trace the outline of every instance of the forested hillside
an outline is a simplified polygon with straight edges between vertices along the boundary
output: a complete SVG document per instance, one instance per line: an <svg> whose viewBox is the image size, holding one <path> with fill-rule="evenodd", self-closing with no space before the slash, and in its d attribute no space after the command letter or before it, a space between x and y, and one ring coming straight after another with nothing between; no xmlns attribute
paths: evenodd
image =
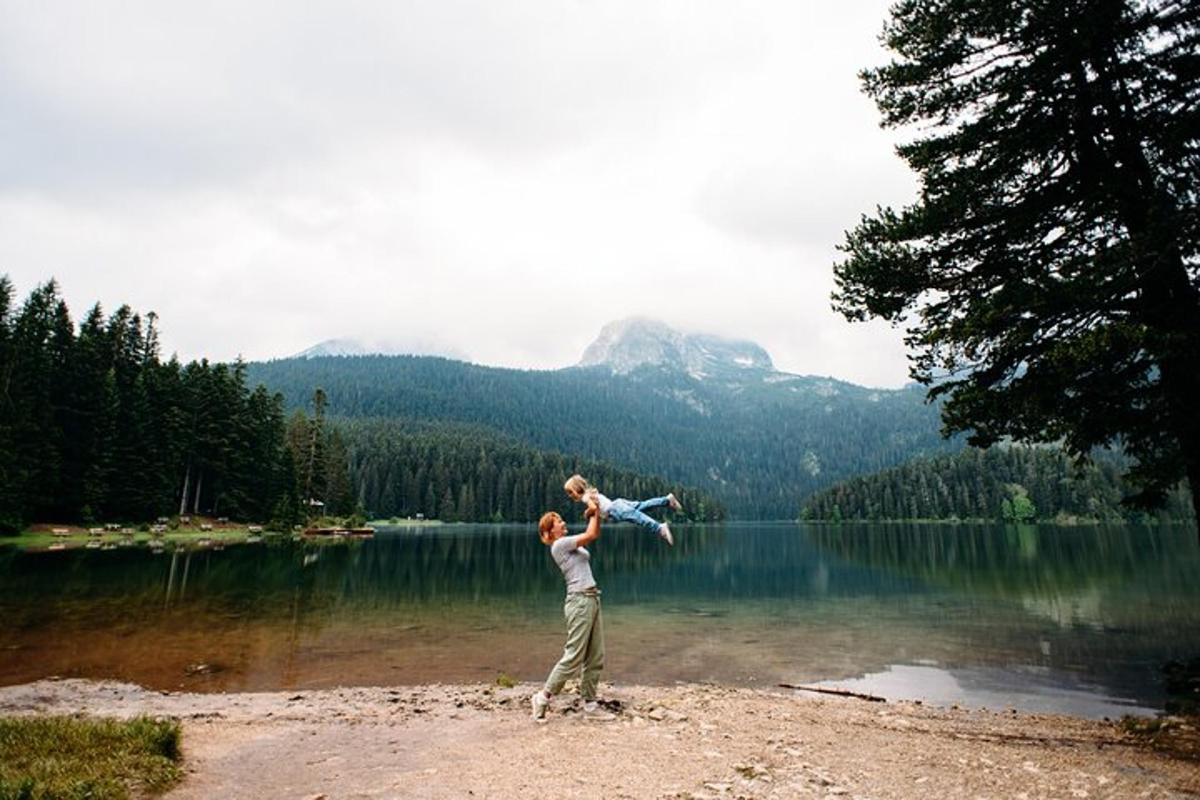
<svg viewBox="0 0 1200 800"><path fill-rule="evenodd" d="M917 459L876 473L853 478L808 498L801 512L801 519L832 521L851 520L918 520L977 519L1017 521L1051 520L1068 521L1125 521L1146 519L1145 514L1122 507L1121 500L1133 491L1120 477L1125 466L1112 454L1100 454L1089 464L1079 469L1060 450L1022 446L997 446L984 450L970 448L957 453ZM1157 515L1167 520L1192 518L1190 499L1182 485L1171 494L1166 508Z"/></svg>
<svg viewBox="0 0 1200 800"><path fill-rule="evenodd" d="M720 519L723 509L700 492L595 462L537 450L486 428L462 424L367 419L342 421L337 428L349 451L351 470L362 503L373 516L384 517L422 515L447 521L535 521L544 511L555 510L569 520L579 517L581 508L568 502L562 486L566 477L578 471L611 497L643 499L674 492L683 505L683 512L672 513L671 518L701 521Z"/></svg>
<svg viewBox="0 0 1200 800"><path fill-rule="evenodd" d="M961 444L940 439L937 409L925 404L923 389L873 390L823 378L804 377L760 369L737 370L736 376L701 378L670 366L646 366L618 375L603 367L532 371L492 368L432 357L366 356L282 360L249 364L249 376L284 394L289 406L302 407L315 385L326 389L332 419L387 418L467 423L496 431L531 447L597 460L705 491L738 518L794 518L804 497L839 480L897 464L917 454L957 449Z"/></svg>

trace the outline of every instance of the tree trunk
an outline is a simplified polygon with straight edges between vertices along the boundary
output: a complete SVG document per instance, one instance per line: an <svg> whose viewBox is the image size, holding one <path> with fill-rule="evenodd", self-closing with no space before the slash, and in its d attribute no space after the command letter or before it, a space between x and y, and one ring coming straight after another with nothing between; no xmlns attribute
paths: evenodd
<svg viewBox="0 0 1200 800"><path fill-rule="evenodd" d="M1136 269L1142 301L1141 321L1165 342L1157 360L1167 407L1165 424L1175 437L1182 456L1198 526L1200 522L1200 426L1193 408L1200 389L1200 296L1192 282L1179 247L1185 227L1176 200L1162 188L1137 130L1128 89L1110 74L1108 64L1117 60L1115 54L1102 54L1091 63L1102 79L1095 85L1100 101L1109 113L1114 152L1108 160L1110 186L1120 218L1142 255Z"/></svg>
<svg viewBox="0 0 1200 800"><path fill-rule="evenodd" d="M1192 505L1195 516L1198 536L1198 540L1200 540L1200 462L1193 456L1188 463L1188 482L1191 495Z"/></svg>
<svg viewBox="0 0 1200 800"><path fill-rule="evenodd" d="M306 472L305 491L304 503L308 504L313 498L313 493L312 489L315 470L315 462L316 450L319 432L318 423L314 421L311 431L308 456L308 463Z"/></svg>
<svg viewBox="0 0 1200 800"><path fill-rule="evenodd" d="M190 484L190 460L187 466L179 510L179 515L182 516L186 513Z"/></svg>
<svg viewBox="0 0 1200 800"><path fill-rule="evenodd" d="M197 479L193 510L193 514L198 516L200 512L200 505L203 481L203 472L200 471Z"/></svg>

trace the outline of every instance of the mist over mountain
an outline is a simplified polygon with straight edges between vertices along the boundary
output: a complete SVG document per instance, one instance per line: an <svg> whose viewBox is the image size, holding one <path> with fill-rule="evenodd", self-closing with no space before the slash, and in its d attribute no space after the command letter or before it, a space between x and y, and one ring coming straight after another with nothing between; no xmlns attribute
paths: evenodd
<svg viewBox="0 0 1200 800"><path fill-rule="evenodd" d="M467 356L455 348L432 341L418 340L383 342L366 342L353 338L334 338L322 341L289 357L305 359L333 356L400 355L436 356L458 360L467 360Z"/></svg>
<svg viewBox="0 0 1200 800"><path fill-rule="evenodd" d="M346 338L336 338L322 341L290 357L293 358L313 358L327 356L355 356L371 354L386 354L369 348L357 340Z"/></svg>
<svg viewBox="0 0 1200 800"><path fill-rule="evenodd" d="M912 456L961 448L961 442L941 439L938 409L925 403L923 389L912 387L896 390L871 389L826 377L796 375L775 370L769 355L755 343L680 332L651 320L631 319L606 325L575 367L545 371L505 369L419 356L312 357L250 364L248 378L283 393L289 406L306 407L317 385L326 391L331 417L425 420L482 425L536 448L596 460L702 489L724 504L732 517L796 519L804 497L839 480L901 463Z"/></svg>

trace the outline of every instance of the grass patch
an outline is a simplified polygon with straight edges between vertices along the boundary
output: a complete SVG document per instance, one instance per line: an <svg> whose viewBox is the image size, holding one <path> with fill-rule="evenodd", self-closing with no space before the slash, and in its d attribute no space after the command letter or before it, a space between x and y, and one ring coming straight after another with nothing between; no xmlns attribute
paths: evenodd
<svg viewBox="0 0 1200 800"><path fill-rule="evenodd" d="M36 717L0 717L0 800L85 800L126 800L134 790L138 795L164 792L181 778L179 763L181 730L178 722L144 717L127 720L54 716Z"/></svg>

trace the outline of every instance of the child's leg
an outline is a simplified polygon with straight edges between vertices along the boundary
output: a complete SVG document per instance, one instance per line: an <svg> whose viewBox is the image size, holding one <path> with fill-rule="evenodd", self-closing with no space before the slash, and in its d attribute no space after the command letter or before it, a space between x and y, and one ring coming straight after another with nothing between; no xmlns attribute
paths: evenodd
<svg viewBox="0 0 1200 800"><path fill-rule="evenodd" d="M670 504L667 496L648 499L635 503L636 510L641 511L662 507L666 507Z"/></svg>
<svg viewBox="0 0 1200 800"><path fill-rule="evenodd" d="M632 501L620 498L613 501L608 514L611 520L634 523L659 536L662 525L639 509L637 504Z"/></svg>
<svg viewBox="0 0 1200 800"><path fill-rule="evenodd" d="M660 535L663 524L655 520L640 510L634 509L625 517L625 521L633 522L653 534Z"/></svg>

